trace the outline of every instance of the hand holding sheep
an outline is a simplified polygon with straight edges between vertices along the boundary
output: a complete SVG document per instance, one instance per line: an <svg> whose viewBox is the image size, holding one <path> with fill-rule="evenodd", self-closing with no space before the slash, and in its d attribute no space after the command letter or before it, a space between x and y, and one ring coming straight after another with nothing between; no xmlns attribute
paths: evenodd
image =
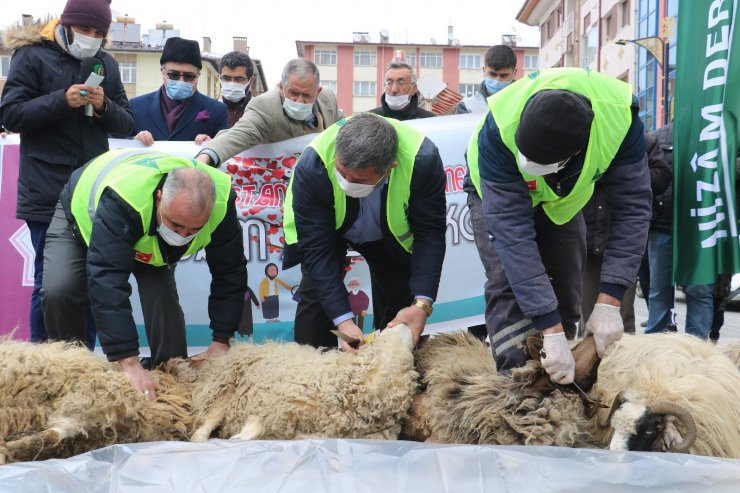
<svg viewBox="0 0 740 493"><path fill-rule="evenodd" d="M599 297L591 315L586 325L586 333L593 333L598 356L603 358L606 351L612 344L621 338L624 331L624 327L619 305L602 301L603 297L609 296L602 293Z"/></svg>
<svg viewBox="0 0 740 493"><path fill-rule="evenodd" d="M353 338L363 341L364 337L362 330L354 323L353 319L349 319L344 321L337 325L337 329ZM351 353L356 354L359 350L351 347L346 341L342 340L341 345L342 350Z"/></svg>
<svg viewBox="0 0 740 493"><path fill-rule="evenodd" d="M544 340L543 346L541 363L546 372L550 375L552 381L563 385L573 383L575 374L575 361L561 324L545 329L543 336Z"/></svg>
<svg viewBox="0 0 740 493"><path fill-rule="evenodd" d="M428 316L426 312L417 306L413 305L402 309L398 312L395 318L388 323L387 327L392 327L398 324L405 324L411 329L413 346L416 346L424 330Z"/></svg>
<svg viewBox="0 0 740 493"><path fill-rule="evenodd" d="M153 401L156 399L155 385L149 372L142 367L137 354L117 361L122 370L131 381L134 387L135 388L143 393L148 400Z"/></svg>

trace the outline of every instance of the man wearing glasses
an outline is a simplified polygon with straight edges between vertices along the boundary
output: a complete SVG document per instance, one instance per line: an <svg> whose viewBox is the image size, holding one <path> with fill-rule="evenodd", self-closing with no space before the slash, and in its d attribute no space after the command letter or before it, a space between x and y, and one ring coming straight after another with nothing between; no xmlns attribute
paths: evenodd
<svg viewBox="0 0 740 493"><path fill-rule="evenodd" d="M222 103L199 93L197 89L198 80L202 66L199 44L195 41L174 37L166 40L160 60L163 85L157 91L133 98L130 102L134 117L134 129L132 135L147 147L158 141L193 141L198 144L215 135L221 130L227 128L227 107Z"/></svg>
<svg viewBox="0 0 740 493"><path fill-rule="evenodd" d="M224 55L219 62L219 76L221 84L221 96L222 100L227 107L228 115L228 128L231 128L242 117L246 107L252 97L250 90L251 85L254 80L254 70L251 58L245 53L237 51L233 51Z"/></svg>
<svg viewBox="0 0 740 493"><path fill-rule="evenodd" d="M530 335L544 335L543 366L556 383L567 384L574 380L574 362L565 334L579 320L586 249L586 230L581 210L591 197L597 179L606 191L610 219L610 234L606 244L597 302L586 324L586 332L593 333L599 357L622 335L624 328L619 309L625 290L633 284L644 251L651 214L651 194L642 123L629 85L606 75L577 68L559 68L535 72L488 98L488 111L478 125L468 145L467 158L471 179L482 200L484 220L493 245L491 268L487 272L486 291L491 293L492 319L488 326L492 351L499 371L509 371L526 361L525 339Z"/></svg>
<svg viewBox="0 0 740 493"><path fill-rule="evenodd" d="M412 119L433 117L438 115L418 106L418 90L416 84L416 76L413 67L403 62L394 61L387 67L384 84L385 90L381 97L381 106L369 111L373 113L403 121Z"/></svg>

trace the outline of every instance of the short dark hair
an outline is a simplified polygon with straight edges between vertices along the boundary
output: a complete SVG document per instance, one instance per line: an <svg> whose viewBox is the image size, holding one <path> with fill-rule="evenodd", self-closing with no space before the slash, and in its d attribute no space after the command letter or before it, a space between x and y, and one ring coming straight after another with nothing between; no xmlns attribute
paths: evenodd
<svg viewBox="0 0 740 493"><path fill-rule="evenodd" d="M377 169L381 173L385 173L391 166L395 162L398 148L398 136L394 127L382 117L368 113L361 113L348 119L340 129L336 139L336 157L340 160L342 165L349 169L362 169L370 167Z"/></svg>
<svg viewBox="0 0 740 493"><path fill-rule="evenodd" d="M254 69L251 58L245 53L237 51L234 51L224 54L218 65L218 72L221 73L224 66L233 69L238 67L245 66L246 70L247 78L251 78L254 74Z"/></svg>
<svg viewBox="0 0 740 493"><path fill-rule="evenodd" d="M489 48L486 53L484 59L485 66L498 70L505 68L516 69L517 61L516 55L512 48L506 45L496 45Z"/></svg>

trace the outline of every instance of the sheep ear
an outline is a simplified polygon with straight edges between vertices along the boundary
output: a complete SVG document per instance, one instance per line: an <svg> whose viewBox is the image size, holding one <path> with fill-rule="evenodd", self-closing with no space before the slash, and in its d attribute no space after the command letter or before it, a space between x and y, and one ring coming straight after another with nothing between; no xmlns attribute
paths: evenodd
<svg viewBox="0 0 740 493"><path fill-rule="evenodd" d="M543 347L544 343L542 336L529 336L526 341L528 351L531 359L538 362L541 360L540 351Z"/></svg>

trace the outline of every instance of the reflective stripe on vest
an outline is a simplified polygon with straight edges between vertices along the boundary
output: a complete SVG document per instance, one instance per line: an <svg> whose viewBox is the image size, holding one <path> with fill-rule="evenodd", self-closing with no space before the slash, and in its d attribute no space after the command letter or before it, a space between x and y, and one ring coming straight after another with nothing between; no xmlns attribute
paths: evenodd
<svg viewBox="0 0 740 493"><path fill-rule="evenodd" d="M383 118L395 128L398 137L397 166L391 170L386 201L386 220L391 233L404 250L410 253L413 247L413 234L410 228L407 215L412 174L416 157L425 137L416 130L394 119ZM325 130L309 144L317 153L324 164L333 188L335 211L335 228L340 230L345 218L347 197L339 185L335 175L336 149L336 135L350 117L337 122ZM286 244L295 244L298 240L292 204L292 180L286 194L284 217L284 226Z"/></svg>
<svg viewBox="0 0 740 493"><path fill-rule="evenodd" d="M105 153L87 164L73 190L71 202L71 210L83 240L89 245L95 213L102 193L109 188L113 190L140 215L143 235L134 246L136 260L156 266L164 266L166 262L159 249L158 235L148 235L154 211L154 193L162 178L173 169L185 167L195 167L204 171L215 181L216 199L209 219L189 245L184 255L191 255L210 243L212 231L219 225L225 216L231 187L231 180L228 175L214 168L199 163L192 159L168 155L155 152L129 149L119 149Z"/></svg>
<svg viewBox="0 0 740 493"><path fill-rule="evenodd" d="M593 192L593 184L609 167L632 123L632 91L629 85L610 76L578 68L557 68L535 72L509 86L506 91L501 91L488 99L489 109L499 129L502 141L511 152L519 164L519 152L514 138L524 106L531 96L540 90L551 89L569 90L590 99L594 115L582 170L571 192L564 197L559 197L549 186L544 178L529 175L519 169L524 181L536 183L535 190L529 190L534 206L543 203L543 209L555 224L564 224L574 217L588 201ZM470 175L477 192L481 197L480 174L478 164L478 137L485 120L485 116L477 126L468 144L468 163Z"/></svg>

